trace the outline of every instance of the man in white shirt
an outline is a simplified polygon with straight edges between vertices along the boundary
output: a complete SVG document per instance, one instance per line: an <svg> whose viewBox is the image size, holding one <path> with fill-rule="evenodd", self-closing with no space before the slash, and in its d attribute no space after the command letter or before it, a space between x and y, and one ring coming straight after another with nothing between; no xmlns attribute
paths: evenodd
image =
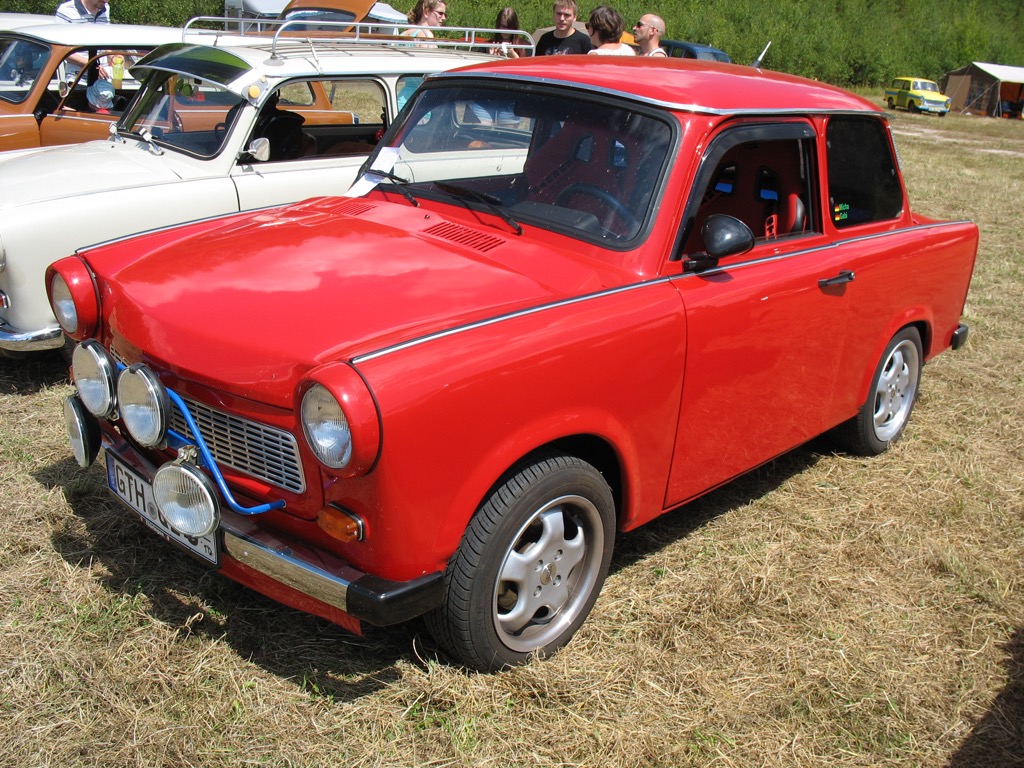
<svg viewBox="0 0 1024 768"><path fill-rule="evenodd" d="M110 23L109 9L107 0L67 0L58 6L55 13L55 19L60 22L75 23Z"/></svg>
<svg viewBox="0 0 1024 768"><path fill-rule="evenodd" d="M640 49L640 55L654 57L667 57L666 51L660 47L660 42L665 33L665 23L662 18L653 14L644 14L633 29L634 39Z"/></svg>

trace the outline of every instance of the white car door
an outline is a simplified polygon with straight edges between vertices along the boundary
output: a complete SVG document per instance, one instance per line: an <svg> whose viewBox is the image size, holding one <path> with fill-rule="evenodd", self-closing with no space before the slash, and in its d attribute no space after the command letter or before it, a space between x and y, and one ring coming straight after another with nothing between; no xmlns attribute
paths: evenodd
<svg viewBox="0 0 1024 768"><path fill-rule="evenodd" d="M261 161L244 152L231 172L241 209L257 208L300 200L316 196L343 194L354 180L358 170L372 150L383 127L389 101L385 83L374 76L291 81L278 88L264 104L243 146L249 147L254 139L265 138L271 143L269 159Z"/></svg>

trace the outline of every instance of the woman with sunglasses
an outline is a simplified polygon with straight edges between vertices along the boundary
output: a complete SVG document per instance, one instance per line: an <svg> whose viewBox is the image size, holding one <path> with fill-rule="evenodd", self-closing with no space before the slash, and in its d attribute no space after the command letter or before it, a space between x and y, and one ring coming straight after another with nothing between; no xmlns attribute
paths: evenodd
<svg viewBox="0 0 1024 768"><path fill-rule="evenodd" d="M425 38L430 38L434 36L430 28L442 26L446 18L446 0L418 0L415 6L408 14L408 23L417 27L404 30L401 34L405 36Z"/></svg>

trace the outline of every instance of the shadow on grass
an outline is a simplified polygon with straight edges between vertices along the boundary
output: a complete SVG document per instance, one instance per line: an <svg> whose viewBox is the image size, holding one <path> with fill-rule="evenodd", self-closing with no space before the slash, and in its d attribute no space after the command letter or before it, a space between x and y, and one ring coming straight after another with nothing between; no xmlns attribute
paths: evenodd
<svg viewBox="0 0 1024 768"><path fill-rule="evenodd" d="M48 387L69 382L68 365L58 350L25 354L19 358L0 357L0 395L31 395Z"/></svg>
<svg viewBox="0 0 1024 768"><path fill-rule="evenodd" d="M311 696L342 702L358 699L387 685L400 677L394 663L403 659L418 665L416 650L423 645L418 622L391 628L366 627L366 637L359 637L316 617L288 608L226 578L158 537L134 513L107 493L102 462L83 471L71 460L48 466L36 475L45 486L61 488L75 515L55 530L51 538L54 550L74 568L96 568L96 578L110 593L142 598L150 614L183 638L194 637L228 643L238 654L275 675L294 681Z"/></svg>
<svg viewBox="0 0 1024 768"><path fill-rule="evenodd" d="M671 543L687 537L722 515L744 506L776 489L791 478L807 470L831 451L825 438L818 438L783 455L707 494L650 522L631 532L617 535L611 568L613 572L630 566Z"/></svg>
<svg viewBox="0 0 1024 768"><path fill-rule="evenodd" d="M184 637L196 636L228 642L239 654L276 675L296 681L308 694L345 702L371 693L400 677L395 665L400 659L415 664L442 656L420 620L389 628L366 627L366 637L357 637L326 621L285 607L218 574L183 552L164 542L107 492L102 461L83 471L70 459L41 469L35 476L45 487L61 489L76 516L52 535L53 548L74 568L90 568L95 562L103 565L101 584L112 593L144 597L152 616ZM815 463L822 456L810 445L799 448L690 504L619 538L612 567L619 570L690 534L717 517L757 499Z"/></svg>
<svg viewBox="0 0 1024 768"><path fill-rule="evenodd" d="M996 697L987 713L980 719L964 742L951 759L948 768L1011 768L1024 766L1024 628L1018 628L1003 646L1006 653L1006 685Z"/></svg>

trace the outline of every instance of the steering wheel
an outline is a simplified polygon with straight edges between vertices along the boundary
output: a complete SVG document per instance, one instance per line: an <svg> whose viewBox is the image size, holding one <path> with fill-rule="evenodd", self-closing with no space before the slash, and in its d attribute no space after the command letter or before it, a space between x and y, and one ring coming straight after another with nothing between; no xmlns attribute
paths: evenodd
<svg viewBox="0 0 1024 768"><path fill-rule="evenodd" d="M574 194L588 195L602 202L618 216L626 226L626 232L634 232L639 228L640 222L625 206L620 200L606 190L593 184L583 183L576 183L568 186L559 193L554 204L564 206ZM617 237L621 237L623 233L614 233Z"/></svg>

